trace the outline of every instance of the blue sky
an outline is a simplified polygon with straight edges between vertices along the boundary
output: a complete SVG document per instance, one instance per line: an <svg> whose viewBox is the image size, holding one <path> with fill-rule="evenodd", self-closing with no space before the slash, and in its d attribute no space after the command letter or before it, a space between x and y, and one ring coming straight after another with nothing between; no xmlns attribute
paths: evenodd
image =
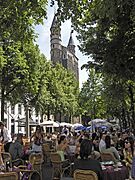
<svg viewBox="0 0 135 180"><path fill-rule="evenodd" d="M41 51L47 58L49 61L50 59L50 29L51 25L54 15L54 7L49 7L48 5L47 18L48 19L44 20L44 25L40 25L35 27L36 32L38 33L37 44L38 44ZM82 86L83 82L87 81L88 75L86 71L87 70L81 70L81 66L86 63L87 63L88 59L88 57L82 54L79 50L77 46L79 43L76 37L76 32L74 32L73 35L73 39L76 46L76 55L79 59L79 79L80 89ZM65 46L67 46L69 40L71 29L71 23L69 19L68 21L64 22L61 27L61 34L62 44Z"/></svg>

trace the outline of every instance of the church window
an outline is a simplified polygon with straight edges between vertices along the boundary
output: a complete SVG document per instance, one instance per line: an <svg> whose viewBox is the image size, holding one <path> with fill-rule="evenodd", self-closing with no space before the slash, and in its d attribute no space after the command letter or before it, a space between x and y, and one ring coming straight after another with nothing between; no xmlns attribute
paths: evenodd
<svg viewBox="0 0 135 180"><path fill-rule="evenodd" d="M6 114L7 112L7 102L5 102L4 105L4 110Z"/></svg>
<svg viewBox="0 0 135 180"><path fill-rule="evenodd" d="M22 114L22 108L21 104L18 104L18 114Z"/></svg>
<svg viewBox="0 0 135 180"><path fill-rule="evenodd" d="M11 105L11 114L15 114L15 106L13 105Z"/></svg>

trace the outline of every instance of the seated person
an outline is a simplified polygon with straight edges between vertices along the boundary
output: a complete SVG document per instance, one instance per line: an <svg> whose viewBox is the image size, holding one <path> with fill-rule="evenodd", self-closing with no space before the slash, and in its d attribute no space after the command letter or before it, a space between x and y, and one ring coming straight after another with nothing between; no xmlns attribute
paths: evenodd
<svg viewBox="0 0 135 180"><path fill-rule="evenodd" d="M123 154L124 158L123 161L128 168L131 169L132 163L134 152L134 141L132 139L128 138L125 140L125 147L123 149Z"/></svg>
<svg viewBox="0 0 135 180"><path fill-rule="evenodd" d="M23 145L23 140L22 139L23 135L22 134L18 134L17 136L17 140L16 138L15 142L13 142L10 144L9 153L11 154L12 158L12 160L19 159L17 158L22 158L24 156Z"/></svg>
<svg viewBox="0 0 135 180"><path fill-rule="evenodd" d="M100 136L99 149L100 153L101 153L106 149L106 145L105 141L106 133L101 133Z"/></svg>
<svg viewBox="0 0 135 180"><path fill-rule="evenodd" d="M42 146L44 137L43 136L43 132L41 127L39 126L41 125L37 125L35 133L31 136L30 141L33 141L32 146L32 151L35 152L42 152Z"/></svg>
<svg viewBox="0 0 135 180"><path fill-rule="evenodd" d="M91 159L90 157L92 150L92 142L90 140L86 139L82 140L80 148L80 158L82 159L76 159L74 163L74 170L78 169L81 170L90 170L94 171L97 175L99 180L102 180L103 179L102 174L102 169L99 161L94 159Z"/></svg>
<svg viewBox="0 0 135 180"><path fill-rule="evenodd" d="M115 162L120 161L120 156L117 150L114 146L111 146L111 139L109 135L106 135L105 139L106 149L102 152L109 152L113 154L116 160L117 161Z"/></svg>
<svg viewBox="0 0 135 180"><path fill-rule="evenodd" d="M68 143L65 135L61 135L59 140L58 141L57 151L60 155L61 156L61 160L64 161L65 159L65 155L68 147Z"/></svg>
<svg viewBox="0 0 135 180"><path fill-rule="evenodd" d="M5 167L1 153L1 148L0 151L0 170L4 170L5 168ZM1 147L1 143L0 145Z"/></svg>

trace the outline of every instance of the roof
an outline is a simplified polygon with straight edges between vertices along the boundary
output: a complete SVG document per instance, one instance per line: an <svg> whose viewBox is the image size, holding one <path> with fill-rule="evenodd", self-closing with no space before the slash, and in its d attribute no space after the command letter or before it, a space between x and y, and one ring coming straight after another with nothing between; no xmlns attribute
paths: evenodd
<svg viewBox="0 0 135 180"><path fill-rule="evenodd" d="M73 29L70 34L69 43L68 41L68 46L75 46L74 43L72 35L73 31Z"/></svg>
<svg viewBox="0 0 135 180"><path fill-rule="evenodd" d="M59 15L55 14L52 22L51 28L55 27L53 28L55 28L60 26L60 22L58 18L58 16Z"/></svg>
<svg viewBox="0 0 135 180"><path fill-rule="evenodd" d="M26 125L26 118L22 118L17 120L14 122L18 122L18 126L21 127L25 127ZM40 123L38 123L34 121L32 120L34 119L29 118L29 125L32 126L36 126Z"/></svg>

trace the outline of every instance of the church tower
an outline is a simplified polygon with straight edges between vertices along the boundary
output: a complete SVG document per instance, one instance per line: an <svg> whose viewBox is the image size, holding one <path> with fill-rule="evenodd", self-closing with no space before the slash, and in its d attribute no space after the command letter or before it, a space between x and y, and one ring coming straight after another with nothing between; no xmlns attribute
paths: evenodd
<svg viewBox="0 0 135 180"><path fill-rule="evenodd" d="M68 50L74 54L75 54L75 47L72 35L73 33L73 29L70 34L70 36L67 48L68 48Z"/></svg>
<svg viewBox="0 0 135 180"><path fill-rule="evenodd" d="M51 33L50 37L51 47L51 60L53 63L54 64L58 63L62 63L61 60L61 56L62 54L61 49L62 51L61 46L61 24L57 15L55 14L54 18L53 19L52 24L50 29Z"/></svg>

